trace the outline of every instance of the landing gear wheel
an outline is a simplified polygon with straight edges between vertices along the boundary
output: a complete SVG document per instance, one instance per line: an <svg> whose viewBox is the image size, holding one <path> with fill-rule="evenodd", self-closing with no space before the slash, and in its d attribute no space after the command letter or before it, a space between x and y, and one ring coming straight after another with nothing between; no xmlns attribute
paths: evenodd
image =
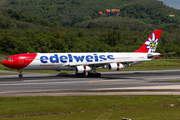
<svg viewBox="0 0 180 120"><path fill-rule="evenodd" d="M83 73L76 73L77 78L78 77L81 76L85 76L85 74Z"/></svg>
<svg viewBox="0 0 180 120"><path fill-rule="evenodd" d="M80 76L80 74L78 73L76 73L76 76Z"/></svg>
<svg viewBox="0 0 180 120"><path fill-rule="evenodd" d="M23 76L22 72L23 71L19 70L19 78L22 78Z"/></svg>
<svg viewBox="0 0 180 120"><path fill-rule="evenodd" d="M101 73L97 73L96 75L97 77L101 77Z"/></svg>
<svg viewBox="0 0 180 120"><path fill-rule="evenodd" d="M89 72L88 71L88 76L91 77L95 76L94 75L93 73Z"/></svg>
<svg viewBox="0 0 180 120"><path fill-rule="evenodd" d="M91 77L101 77L101 73L92 73L88 72L88 76Z"/></svg>
<svg viewBox="0 0 180 120"><path fill-rule="evenodd" d="M19 74L19 78L22 78L23 76L23 74Z"/></svg>

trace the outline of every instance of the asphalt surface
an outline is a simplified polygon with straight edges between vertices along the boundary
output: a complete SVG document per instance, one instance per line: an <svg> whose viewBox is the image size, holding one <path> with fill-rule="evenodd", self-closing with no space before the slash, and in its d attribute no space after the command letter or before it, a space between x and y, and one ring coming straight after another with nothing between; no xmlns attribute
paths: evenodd
<svg viewBox="0 0 180 120"><path fill-rule="evenodd" d="M76 77L75 74L69 74L65 73L55 74L31 73L24 73L24 78L19 78L18 75L0 75L0 96L57 96L80 95L123 95L138 94L143 95L147 94L152 95L180 95L180 82L163 82L169 80L180 80L180 70L157 70L155 71L130 71L126 72L122 71L118 72L104 72L101 77L90 77L86 76L82 77ZM1 72L8 72L6 71L0 71ZM16 72L11 72L14 73Z"/></svg>

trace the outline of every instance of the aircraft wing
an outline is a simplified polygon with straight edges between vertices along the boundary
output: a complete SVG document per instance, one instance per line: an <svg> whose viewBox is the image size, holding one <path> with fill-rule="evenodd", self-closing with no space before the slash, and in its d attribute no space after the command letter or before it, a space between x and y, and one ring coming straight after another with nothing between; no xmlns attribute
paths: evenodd
<svg viewBox="0 0 180 120"><path fill-rule="evenodd" d="M116 58L116 59L112 61L113 60L109 60L98 62L84 62L80 63L82 62L70 63L65 64L62 66L71 66L71 67L83 65L89 65L89 66L93 65L97 66L106 65L110 63L119 63L117 62L121 63L125 63L128 64L136 62L134 61L131 60L133 59L129 59L132 57L128 57L124 58L126 57L122 58L123 57L119 58ZM148 61L151 59L140 59L138 60L135 61L137 62L144 61Z"/></svg>

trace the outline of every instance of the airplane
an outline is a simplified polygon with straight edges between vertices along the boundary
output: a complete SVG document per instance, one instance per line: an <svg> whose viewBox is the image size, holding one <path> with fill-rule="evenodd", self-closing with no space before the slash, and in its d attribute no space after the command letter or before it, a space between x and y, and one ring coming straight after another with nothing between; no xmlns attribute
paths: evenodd
<svg viewBox="0 0 180 120"><path fill-rule="evenodd" d="M56 71L63 70L75 70L76 77L77 76L87 75L85 74L88 73L88 76L92 77L100 77L102 73L97 73L96 70L98 69L107 68L110 70L118 71L125 68L145 61L149 61L155 58L158 58L163 54L159 53L155 53L160 37L162 30L155 30L145 42L139 49L133 52L108 52L102 53L104 52L92 53L40 53L29 53L17 54L9 57L1 63L5 66L9 68L16 69L19 71L19 77L21 78L23 77L22 70L58 70Z"/></svg>

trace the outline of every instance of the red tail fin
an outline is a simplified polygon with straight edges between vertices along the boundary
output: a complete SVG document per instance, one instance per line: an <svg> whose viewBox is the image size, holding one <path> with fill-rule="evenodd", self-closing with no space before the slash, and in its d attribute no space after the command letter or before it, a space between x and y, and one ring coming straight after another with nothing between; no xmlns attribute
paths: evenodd
<svg viewBox="0 0 180 120"><path fill-rule="evenodd" d="M157 47L159 39L160 39L160 37L162 30L155 30L151 35L141 47L142 48L140 48L136 51L134 52L137 53L137 52L144 53L154 53Z"/></svg>

